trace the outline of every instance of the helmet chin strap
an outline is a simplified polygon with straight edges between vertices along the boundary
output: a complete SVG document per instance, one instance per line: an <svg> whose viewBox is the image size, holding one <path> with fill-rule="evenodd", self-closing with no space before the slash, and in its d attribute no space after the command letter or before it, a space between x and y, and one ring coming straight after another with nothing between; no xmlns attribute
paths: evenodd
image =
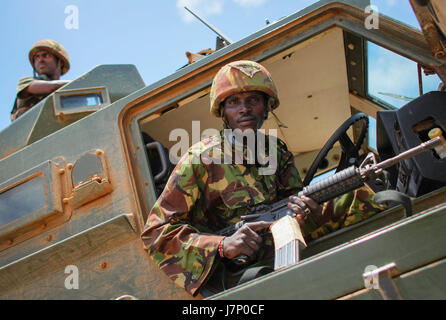
<svg viewBox="0 0 446 320"><path fill-rule="evenodd" d="M279 127L284 128L288 128L278 117L274 112L273 110L273 106L275 102L273 98L271 97L269 97L267 103L267 113L270 112L276 120L278 124ZM267 115L265 118L266 121L267 117Z"/></svg>
<svg viewBox="0 0 446 320"><path fill-rule="evenodd" d="M274 112L275 111L271 111L271 113L278 123L278 126L284 128L288 128L277 116Z"/></svg>
<svg viewBox="0 0 446 320"><path fill-rule="evenodd" d="M225 115L224 110L223 104L221 103L219 108L220 116L223 121L223 128L226 129L231 129Z"/></svg>
<svg viewBox="0 0 446 320"><path fill-rule="evenodd" d="M62 60L57 57L56 56L57 62L57 66L60 72L60 75L62 75L63 65Z"/></svg>

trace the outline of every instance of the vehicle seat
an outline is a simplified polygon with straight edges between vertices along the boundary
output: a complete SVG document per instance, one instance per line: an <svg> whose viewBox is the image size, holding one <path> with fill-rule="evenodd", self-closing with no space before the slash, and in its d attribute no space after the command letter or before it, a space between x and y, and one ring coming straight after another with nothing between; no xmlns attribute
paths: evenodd
<svg viewBox="0 0 446 320"><path fill-rule="evenodd" d="M438 128L442 130L444 137L446 130L446 110L444 107L446 103L446 92L432 91L421 96L413 100L398 110L392 111L386 110L377 112L377 147L382 161L401 153L409 149L417 146L429 139L428 132L434 128ZM446 185L446 159L440 159L434 151L429 151L421 154L413 158L402 161L397 165L387 169L390 174L390 187L411 197L418 197Z"/></svg>

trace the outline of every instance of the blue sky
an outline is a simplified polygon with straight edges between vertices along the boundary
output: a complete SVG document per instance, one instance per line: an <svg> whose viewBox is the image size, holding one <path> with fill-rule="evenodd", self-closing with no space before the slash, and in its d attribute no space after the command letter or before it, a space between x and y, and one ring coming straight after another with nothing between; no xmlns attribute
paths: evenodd
<svg viewBox="0 0 446 320"><path fill-rule="evenodd" d="M3 0L0 15L1 41L3 48L0 52L0 131L10 124L10 113L14 100L17 81L22 77L32 75L32 69L27 59L28 52L33 43L41 39L53 39L62 43L69 53L72 67L62 79L74 79L96 66L102 64L135 64L147 86L171 74L187 63L186 51L196 52L208 48L215 49L215 34L184 10L184 4L197 12L235 42L265 27L265 18L272 22L297 11L317 1L303 0L131 0L126 1L86 0ZM417 27L418 23L407 0L371 0L378 7L380 12ZM69 5L78 7L79 29L67 29L64 22L70 14L64 12Z"/></svg>

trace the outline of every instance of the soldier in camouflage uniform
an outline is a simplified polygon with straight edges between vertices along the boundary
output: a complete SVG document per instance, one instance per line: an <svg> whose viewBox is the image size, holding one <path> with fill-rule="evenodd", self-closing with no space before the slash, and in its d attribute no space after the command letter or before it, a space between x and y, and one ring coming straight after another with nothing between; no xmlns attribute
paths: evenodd
<svg viewBox="0 0 446 320"><path fill-rule="evenodd" d="M18 84L16 97L13 108L11 112L11 121L15 120L47 96L70 81L64 80L60 80L60 76L68 72L70 66L68 53L61 44L53 40L40 40L32 46L28 56L34 72L33 77L25 77L19 80Z"/></svg>
<svg viewBox="0 0 446 320"><path fill-rule="evenodd" d="M214 159L235 151L224 149L224 131L218 136L207 138L192 146L180 160L169 179L167 185L150 212L142 237L146 249L153 260L174 282L195 296L223 262L244 253L251 259L265 259L273 253L273 245L270 236L261 236L257 233L271 224L265 222L247 223L230 237L218 236L216 232L241 220L241 216L247 213L249 207L263 203L272 203L296 193L302 189L302 182L294 163L293 156L282 141L277 141L277 168L274 174L264 175L259 173L262 160L250 165L246 160L241 164L218 164ZM224 66L214 78L210 94L212 115L223 118L224 128L245 130L250 129L259 129L270 111L280 106L276 88L268 71L260 64L250 61L237 61ZM371 202L372 191L362 188L344 195L335 201L328 202L321 207L309 198L299 199L291 196L289 206L296 214L307 241L317 238L329 232L358 221L381 210L381 208Z"/></svg>

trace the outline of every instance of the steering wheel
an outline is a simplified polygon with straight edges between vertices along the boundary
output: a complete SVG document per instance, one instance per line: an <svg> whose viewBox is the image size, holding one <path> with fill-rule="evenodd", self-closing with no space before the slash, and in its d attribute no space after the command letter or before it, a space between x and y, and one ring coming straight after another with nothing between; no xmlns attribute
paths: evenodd
<svg viewBox="0 0 446 320"><path fill-rule="evenodd" d="M336 172L338 172L352 165L358 165L359 151L363 142L368 129L369 120L367 115L363 113L357 113L344 122L333 134L320 151L307 173L302 185L306 186L310 183L322 162L337 141L340 141L342 153ZM363 120L364 120L364 124L361 130L357 143L355 145L347 135L348 129L357 122Z"/></svg>

